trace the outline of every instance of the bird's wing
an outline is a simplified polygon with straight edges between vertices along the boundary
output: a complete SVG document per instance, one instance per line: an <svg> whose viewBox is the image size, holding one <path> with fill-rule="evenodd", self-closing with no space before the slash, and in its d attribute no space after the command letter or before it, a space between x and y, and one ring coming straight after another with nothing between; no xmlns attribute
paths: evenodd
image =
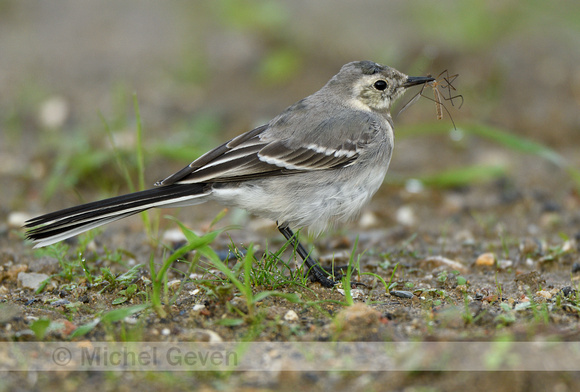
<svg viewBox="0 0 580 392"><path fill-rule="evenodd" d="M280 131L272 132L271 125L264 125L237 137L205 154L186 167L156 184L158 186L173 184L178 184L239 181L276 175L283 175L344 167L357 159L364 148L378 132L376 123L365 117L357 118L351 115L347 118L331 118L320 123L309 132L296 137L296 133L290 132L290 137L283 138Z"/></svg>

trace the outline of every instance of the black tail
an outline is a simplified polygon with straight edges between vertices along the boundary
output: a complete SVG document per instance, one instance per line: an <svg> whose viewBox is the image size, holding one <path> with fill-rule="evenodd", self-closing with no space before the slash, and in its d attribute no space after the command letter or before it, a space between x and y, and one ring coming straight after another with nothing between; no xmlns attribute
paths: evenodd
<svg viewBox="0 0 580 392"><path fill-rule="evenodd" d="M36 242L35 247L42 247L52 244L94 228L155 207L176 207L197 204L204 202L208 192L204 190L205 184L175 184L151 189L89 203L54 212L31 219L25 223L25 228L30 228L26 234L27 238Z"/></svg>

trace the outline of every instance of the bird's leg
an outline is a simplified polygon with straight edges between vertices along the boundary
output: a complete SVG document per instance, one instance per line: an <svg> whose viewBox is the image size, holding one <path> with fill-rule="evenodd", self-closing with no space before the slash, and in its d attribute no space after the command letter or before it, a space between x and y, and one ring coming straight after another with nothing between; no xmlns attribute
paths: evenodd
<svg viewBox="0 0 580 392"><path fill-rule="evenodd" d="M326 287L333 287L337 282L328 278L328 272L319 265L317 261L311 258L299 241L297 235L288 227L278 226L278 229L296 250L306 265L308 272L312 280L317 281Z"/></svg>

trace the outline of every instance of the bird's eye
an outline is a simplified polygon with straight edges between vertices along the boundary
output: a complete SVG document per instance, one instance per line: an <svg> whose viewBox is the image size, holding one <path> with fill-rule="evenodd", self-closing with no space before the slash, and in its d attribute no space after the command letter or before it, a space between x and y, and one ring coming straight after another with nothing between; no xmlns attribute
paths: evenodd
<svg viewBox="0 0 580 392"><path fill-rule="evenodd" d="M386 89L387 87L387 82L383 80L379 80L375 82L373 86L378 90L382 91Z"/></svg>

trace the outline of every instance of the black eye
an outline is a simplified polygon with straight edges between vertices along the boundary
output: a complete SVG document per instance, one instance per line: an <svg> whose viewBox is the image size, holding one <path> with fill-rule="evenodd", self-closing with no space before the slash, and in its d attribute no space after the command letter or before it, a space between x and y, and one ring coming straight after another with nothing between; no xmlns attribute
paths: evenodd
<svg viewBox="0 0 580 392"><path fill-rule="evenodd" d="M387 87L387 82L383 80L379 80L375 82L373 86L378 90L382 91L386 89Z"/></svg>

